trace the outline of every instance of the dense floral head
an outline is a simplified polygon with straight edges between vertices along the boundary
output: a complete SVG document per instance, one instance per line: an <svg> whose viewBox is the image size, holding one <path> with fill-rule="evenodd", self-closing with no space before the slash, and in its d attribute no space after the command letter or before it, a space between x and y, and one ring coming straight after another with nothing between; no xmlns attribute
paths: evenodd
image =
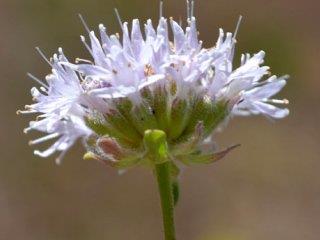
<svg viewBox="0 0 320 240"><path fill-rule="evenodd" d="M261 51L252 56L248 54L241 56L241 66L234 68L233 62L236 34L226 33L221 29L216 44L211 48L202 48L202 42L198 40L198 32L196 26L196 19L190 9L186 29L172 19L167 19L161 16L156 28L149 19L144 25L144 31L141 30L141 25L137 19L133 19L130 32L127 22L121 24L122 35L108 35L103 24L99 25L99 37L84 24L89 36L90 43L81 35L81 40L92 56L92 60L77 59L75 63L68 62L61 49L48 61L53 71L47 76L45 83L33 77L42 86L31 90L35 103L27 106L23 113L39 113L37 121L32 121L26 131L36 130L49 134L44 137L30 142L34 144L55 138L59 139L52 146L43 152L35 151L38 156L46 157L57 151L61 152L58 161L77 139L82 138L88 151L85 157L92 157L119 168L124 168L141 163L150 164L147 155L148 150L144 141L145 132L149 130L160 130L165 133L170 159L188 164L202 162L209 162L221 157L232 148L215 154L212 144L212 132L233 115L252 115L261 114L271 118L282 118L288 115L288 109L275 106L274 104L286 104L287 100L270 99L286 85L286 77L271 76L268 67L262 65L265 53ZM172 39L169 33L169 27L172 31Z"/></svg>

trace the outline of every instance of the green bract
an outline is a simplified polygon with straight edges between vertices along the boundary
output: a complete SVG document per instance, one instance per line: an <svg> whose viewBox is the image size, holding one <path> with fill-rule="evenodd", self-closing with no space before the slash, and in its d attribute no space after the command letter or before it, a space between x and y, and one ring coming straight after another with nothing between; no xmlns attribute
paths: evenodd
<svg viewBox="0 0 320 240"><path fill-rule="evenodd" d="M178 175L179 171L175 163L179 161L187 165L201 163L210 163L224 156L231 148L218 153L213 152L205 147L204 141L228 115L228 104L222 101L218 102L211 100L208 96L204 95L191 96L186 98L180 98L174 95L174 89L168 90L163 87L159 86L152 91L147 88L141 90L142 99L138 104L127 98L123 98L114 100L110 109L103 114L94 114L86 119L87 126L95 132L96 136L87 141L91 154L86 155L104 162L117 168L123 169L138 165L154 166L154 164L161 163L165 161L172 161L173 171L173 175Z"/></svg>

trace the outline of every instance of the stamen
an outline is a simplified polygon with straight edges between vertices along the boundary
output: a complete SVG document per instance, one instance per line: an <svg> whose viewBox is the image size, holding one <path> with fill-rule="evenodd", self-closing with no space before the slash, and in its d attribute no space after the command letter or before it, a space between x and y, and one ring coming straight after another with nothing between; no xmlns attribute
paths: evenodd
<svg viewBox="0 0 320 240"><path fill-rule="evenodd" d="M93 57L93 53L91 49L88 44L87 44L84 36L82 35L81 34L80 38L83 43L87 49L91 54Z"/></svg>
<svg viewBox="0 0 320 240"><path fill-rule="evenodd" d="M62 47L59 47L58 50L59 54L62 55L64 54L63 51Z"/></svg>
<svg viewBox="0 0 320 240"><path fill-rule="evenodd" d="M119 13L117 8L114 8L115 13L120 26L123 31L123 24Z"/></svg>
<svg viewBox="0 0 320 240"><path fill-rule="evenodd" d="M29 145L33 145L41 143L51 139L55 138L59 136L59 133L52 133L54 134L50 134L46 136L39 138L35 140L29 141Z"/></svg>
<svg viewBox="0 0 320 240"><path fill-rule="evenodd" d="M50 62L43 52L41 51L39 47L35 47L36 50L45 61L51 66L52 66L51 62Z"/></svg>
<svg viewBox="0 0 320 240"><path fill-rule="evenodd" d="M289 104L290 103L288 99L283 99L284 104Z"/></svg>
<svg viewBox="0 0 320 240"><path fill-rule="evenodd" d="M160 20L163 16L163 1L161 0L160 3L159 10L159 12Z"/></svg>
<svg viewBox="0 0 320 240"><path fill-rule="evenodd" d="M240 15L235 29L233 39L236 40L236 37L238 33L241 22L243 17L241 16L243 15Z"/></svg>
<svg viewBox="0 0 320 240"><path fill-rule="evenodd" d="M34 155L38 156L42 156L42 154L39 150L35 150L34 153Z"/></svg>
<svg viewBox="0 0 320 240"><path fill-rule="evenodd" d="M27 73L27 76L38 83L42 86L47 89L48 87L49 86L44 83L39 79L30 73Z"/></svg>
<svg viewBox="0 0 320 240"><path fill-rule="evenodd" d="M62 151L60 155L55 159L55 163L58 165L61 165L62 161L62 160L67 152L66 150L64 151Z"/></svg>
<svg viewBox="0 0 320 240"><path fill-rule="evenodd" d="M98 28L99 26L99 30L104 31L106 30L106 28L103 24L99 24Z"/></svg>
<svg viewBox="0 0 320 240"><path fill-rule="evenodd" d="M190 18L190 4L189 0L186 0L187 10L187 20L191 19Z"/></svg>
<svg viewBox="0 0 320 240"><path fill-rule="evenodd" d="M179 25L182 27L183 22L182 24L182 18L183 17L179 16Z"/></svg>
<svg viewBox="0 0 320 240"><path fill-rule="evenodd" d="M24 114L32 114L38 112L34 110L17 110L16 113L17 115Z"/></svg>
<svg viewBox="0 0 320 240"><path fill-rule="evenodd" d="M190 18L194 17L194 9L195 1L193 0L191 2L190 14Z"/></svg>
<svg viewBox="0 0 320 240"><path fill-rule="evenodd" d="M44 117L40 115L38 116L36 116L36 121L39 121Z"/></svg>
<svg viewBox="0 0 320 240"><path fill-rule="evenodd" d="M26 134L33 129L30 127L28 127L24 129L23 132L25 134Z"/></svg>
<svg viewBox="0 0 320 240"><path fill-rule="evenodd" d="M285 99L280 100L278 99L268 99L264 102L268 103L281 104L288 105L289 104L289 100Z"/></svg>
<svg viewBox="0 0 320 240"><path fill-rule="evenodd" d="M80 20L82 23L85 29L88 33L89 34L90 34L90 30L86 22L81 14L79 12L78 16L80 19Z"/></svg>
<svg viewBox="0 0 320 240"><path fill-rule="evenodd" d="M93 62L89 60L78 58L76 58L75 61L77 64L82 62L86 63L93 64Z"/></svg>
<svg viewBox="0 0 320 240"><path fill-rule="evenodd" d="M40 89L41 91L46 92L48 91L48 89L44 87L41 86Z"/></svg>
<svg viewBox="0 0 320 240"><path fill-rule="evenodd" d="M290 75L284 75L280 77L282 78L280 79L287 80L290 78Z"/></svg>
<svg viewBox="0 0 320 240"><path fill-rule="evenodd" d="M148 65L145 65L144 73L146 77L147 77L151 76L155 74L155 72L151 65L150 64L146 64Z"/></svg>

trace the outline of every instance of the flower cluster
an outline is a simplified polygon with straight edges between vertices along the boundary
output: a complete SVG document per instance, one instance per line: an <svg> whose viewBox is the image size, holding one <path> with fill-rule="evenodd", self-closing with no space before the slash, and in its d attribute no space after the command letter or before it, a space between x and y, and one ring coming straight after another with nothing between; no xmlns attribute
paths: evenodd
<svg viewBox="0 0 320 240"><path fill-rule="evenodd" d="M81 36L81 40L92 56L92 61L78 59L74 64L68 61L61 49L48 62L53 70L43 82L35 79L41 84L41 88L32 88L31 92L35 102L20 113L34 113L39 114L36 121L32 121L25 131L36 130L49 134L30 143L35 144L52 139L58 139L44 152L34 151L40 157L46 157L59 151L58 163L65 153L79 138L83 139L89 156L119 168L125 168L138 164L148 164L143 136L148 129L159 129L166 133L170 158L188 164L212 161L217 158L221 157L232 148L216 153L211 146L211 135L216 128L233 115L252 115L261 114L271 118L282 118L288 115L288 109L275 106L274 104L286 104L287 100L270 99L286 85L286 77L270 76L269 68L262 65L265 53L261 51L253 55L242 55L240 67L233 67L233 60L236 41L235 36L220 29L218 40L212 48L202 48L202 42L198 40L198 32L196 26L196 19L191 13L185 29L176 21L160 17L158 25L154 28L151 20L146 21L143 32L138 19L133 20L129 31L127 22L121 24L122 35L107 35L105 26L99 25L99 37L85 25L91 43L86 42L85 37ZM170 27L173 34L171 39L169 32Z"/></svg>

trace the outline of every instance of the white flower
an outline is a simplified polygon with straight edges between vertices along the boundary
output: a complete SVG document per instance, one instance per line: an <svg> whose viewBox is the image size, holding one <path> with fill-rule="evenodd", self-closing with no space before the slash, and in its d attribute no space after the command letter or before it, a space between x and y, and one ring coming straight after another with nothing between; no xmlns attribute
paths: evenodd
<svg viewBox="0 0 320 240"><path fill-rule="evenodd" d="M169 39L168 32L168 24L166 19L161 17L156 30L149 19L145 25L145 38L143 38L140 27L139 21L136 19L132 21L132 30L130 35L127 23L123 23L122 28L123 32L122 43L116 35L107 36L104 25L99 25L101 42L96 37L94 32L88 30L91 44L91 46L86 45L84 37L80 37L93 57L94 64L82 63L84 64L77 64L63 63L84 75L87 82L94 81L100 82L100 87L91 89L90 94L106 99L128 96L133 94L138 95L140 90L145 87L155 85L155 83L165 84L168 79L173 79L178 87L176 94L186 98L190 90L197 90L193 87L202 88L199 81L208 75L208 71L211 67L211 64L220 53L206 49L201 48L202 43L198 39L198 33L196 27L196 20L193 16L189 22L189 26L184 31L178 23L171 19L170 21L174 39L172 43Z"/></svg>
<svg viewBox="0 0 320 240"><path fill-rule="evenodd" d="M52 69L52 73L46 76L47 86L42 87L39 91L37 88L32 88L31 93L36 103L33 104L27 107L31 111L35 111L49 114L53 113L58 115L62 117L71 112L74 112L81 115L82 110L79 106L79 101L84 91L83 90L79 81L77 74L71 69L60 64L60 60L67 61L62 52L59 57L55 54L51 62Z"/></svg>
<svg viewBox="0 0 320 240"><path fill-rule="evenodd" d="M58 162L77 139L92 136L87 146L93 149L100 138L122 149L120 155L126 160L120 164L111 164L121 166L135 165L146 151L142 142L145 131L149 129L159 129L165 132L172 147L173 158L181 158L181 161L187 162L201 152L206 138L222 123L231 116L240 115L244 116L261 114L271 118L282 118L288 115L289 109L274 106L274 104L288 104L287 100L271 99L286 85L286 77L269 76L269 67L263 65L265 52L261 51L252 56L248 54L242 55L240 67L234 67L233 63L238 25L235 34L227 33L220 29L217 43L211 48L204 48L198 38L196 19L190 10L185 29L173 19L168 20L161 16L155 29L150 19L146 21L143 32L138 19L133 19L130 32L127 22L122 23L118 15L122 33L122 38L118 34L108 35L103 24L99 25L99 38L89 28L81 17L90 39L90 46L86 42L85 37L81 36L81 40L91 55L94 61L77 59L76 63L70 63L59 48L59 55L54 55L52 61L46 60L52 66L52 73L46 77L46 84L33 77L41 85L40 89L33 88L31 92L36 103L29 105L24 113L39 113L38 120L31 122L26 131L36 130L49 134L44 137L30 142L34 144L55 138L58 140L44 152L34 151L38 155L46 157L57 151L61 152ZM169 36L171 30L173 34L172 40ZM188 149L183 154L180 149ZM211 153L206 153L209 158Z"/></svg>
<svg viewBox="0 0 320 240"><path fill-rule="evenodd" d="M269 103L282 104L288 104L288 100L284 100L270 99L270 98L278 93L286 84L286 77L277 78L275 75L263 80L264 76L269 75L269 67L260 65L263 65L265 53L261 51L251 57L250 54L242 55L240 67L233 69L233 56L235 40L230 33L227 35L225 40L223 40L224 36L223 31L220 29L220 35L216 47L216 51L221 52L221 57L213 63L214 73L208 87L208 94L216 99L224 99L230 102L232 110L232 114L237 115L263 114L268 117L277 118L283 118L289 114L289 110L276 107Z"/></svg>
<svg viewBox="0 0 320 240"><path fill-rule="evenodd" d="M52 66L52 73L46 77L46 84L37 79L31 75L29 75L42 85L40 89L32 88L31 91L33 98L36 103L26 106L26 111L18 111L21 113L37 113L41 114L37 117L37 121L31 121L28 128L25 129L25 133L31 130L35 130L49 134L45 136L30 142L31 145L36 144L53 139L58 138L58 139L53 145L43 152L35 151L35 154L46 158L57 151L61 152L60 156L56 159L58 163L65 153L74 143L78 138L90 135L93 132L84 124L84 117L87 111L85 107L91 106L84 95L84 91L80 83L78 76L73 70L66 66L61 65L59 61L67 61L61 49L59 49L59 56L55 54L52 60L47 62Z"/></svg>
<svg viewBox="0 0 320 240"><path fill-rule="evenodd" d="M67 151L78 139L84 137L89 136L92 132L85 124L82 118L70 115L63 118L57 115L52 114L47 116L43 116L44 118L38 121L30 122L30 129L35 130L46 133L48 133L48 135L32 141L30 141L30 145L38 144L52 139L58 139L49 148L44 151L35 150L33 154L43 157L47 157L51 155L56 152L61 152L56 159L56 163L59 164Z"/></svg>
<svg viewBox="0 0 320 240"><path fill-rule="evenodd" d="M274 75L264 82L259 86L253 88L247 91L243 92L241 99L236 105L233 110L234 114L241 115L262 114L268 117L277 118L281 118L285 117L289 114L289 110L285 108L279 108L269 103L278 104L286 104L289 102L286 100L268 99L272 96L276 94L285 86L286 82L285 77L277 78Z"/></svg>
<svg viewBox="0 0 320 240"><path fill-rule="evenodd" d="M254 114L261 113L268 116L278 118L286 116L289 111L280 109L283 115L275 113L274 107L269 107L269 111L265 108L257 108L257 98L254 104L249 104L251 98L247 97L247 92L261 85L269 85L268 80L263 82L262 78L269 73L269 68L262 65L265 52L260 52L251 57L247 54L242 56L242 62L240 67L233 69L234 50L236 41L231 33L224 34L222 28L215 47L210 49L201 48L202 42L198 40L196 25L196 19L192 17L185 32L178 23L171 19L170 21L173 34L173 42L169 40L167 20L161 17L156 31L153 27L150 19L145 25L145 39L142 35L138 19L133 20L131 35L128 30L128 24L124 23L122 27L123 32L122 43L116 35L107 36L104 25L99 25L101 42L99 41L93 32L85 25L90 37L91 47L86 44L84 37L81 38L90 52L94 60L94 64L66 64L83 74L89 82L95 80L101 82L101 87L91 89L91 94L105 99L130 96L134 95L134 100L138 99L142 88L165 82L172 78L177 86L177 97L186 98L192 94L201 92L210 96L215 100L223 100L232 102L233 112L237 116L246 105L246 112ZM260 102L268 102L267 99L260 99ZM280 104L288 101L275 101ZM270 97L279 92L274 92Z"/></svg>

